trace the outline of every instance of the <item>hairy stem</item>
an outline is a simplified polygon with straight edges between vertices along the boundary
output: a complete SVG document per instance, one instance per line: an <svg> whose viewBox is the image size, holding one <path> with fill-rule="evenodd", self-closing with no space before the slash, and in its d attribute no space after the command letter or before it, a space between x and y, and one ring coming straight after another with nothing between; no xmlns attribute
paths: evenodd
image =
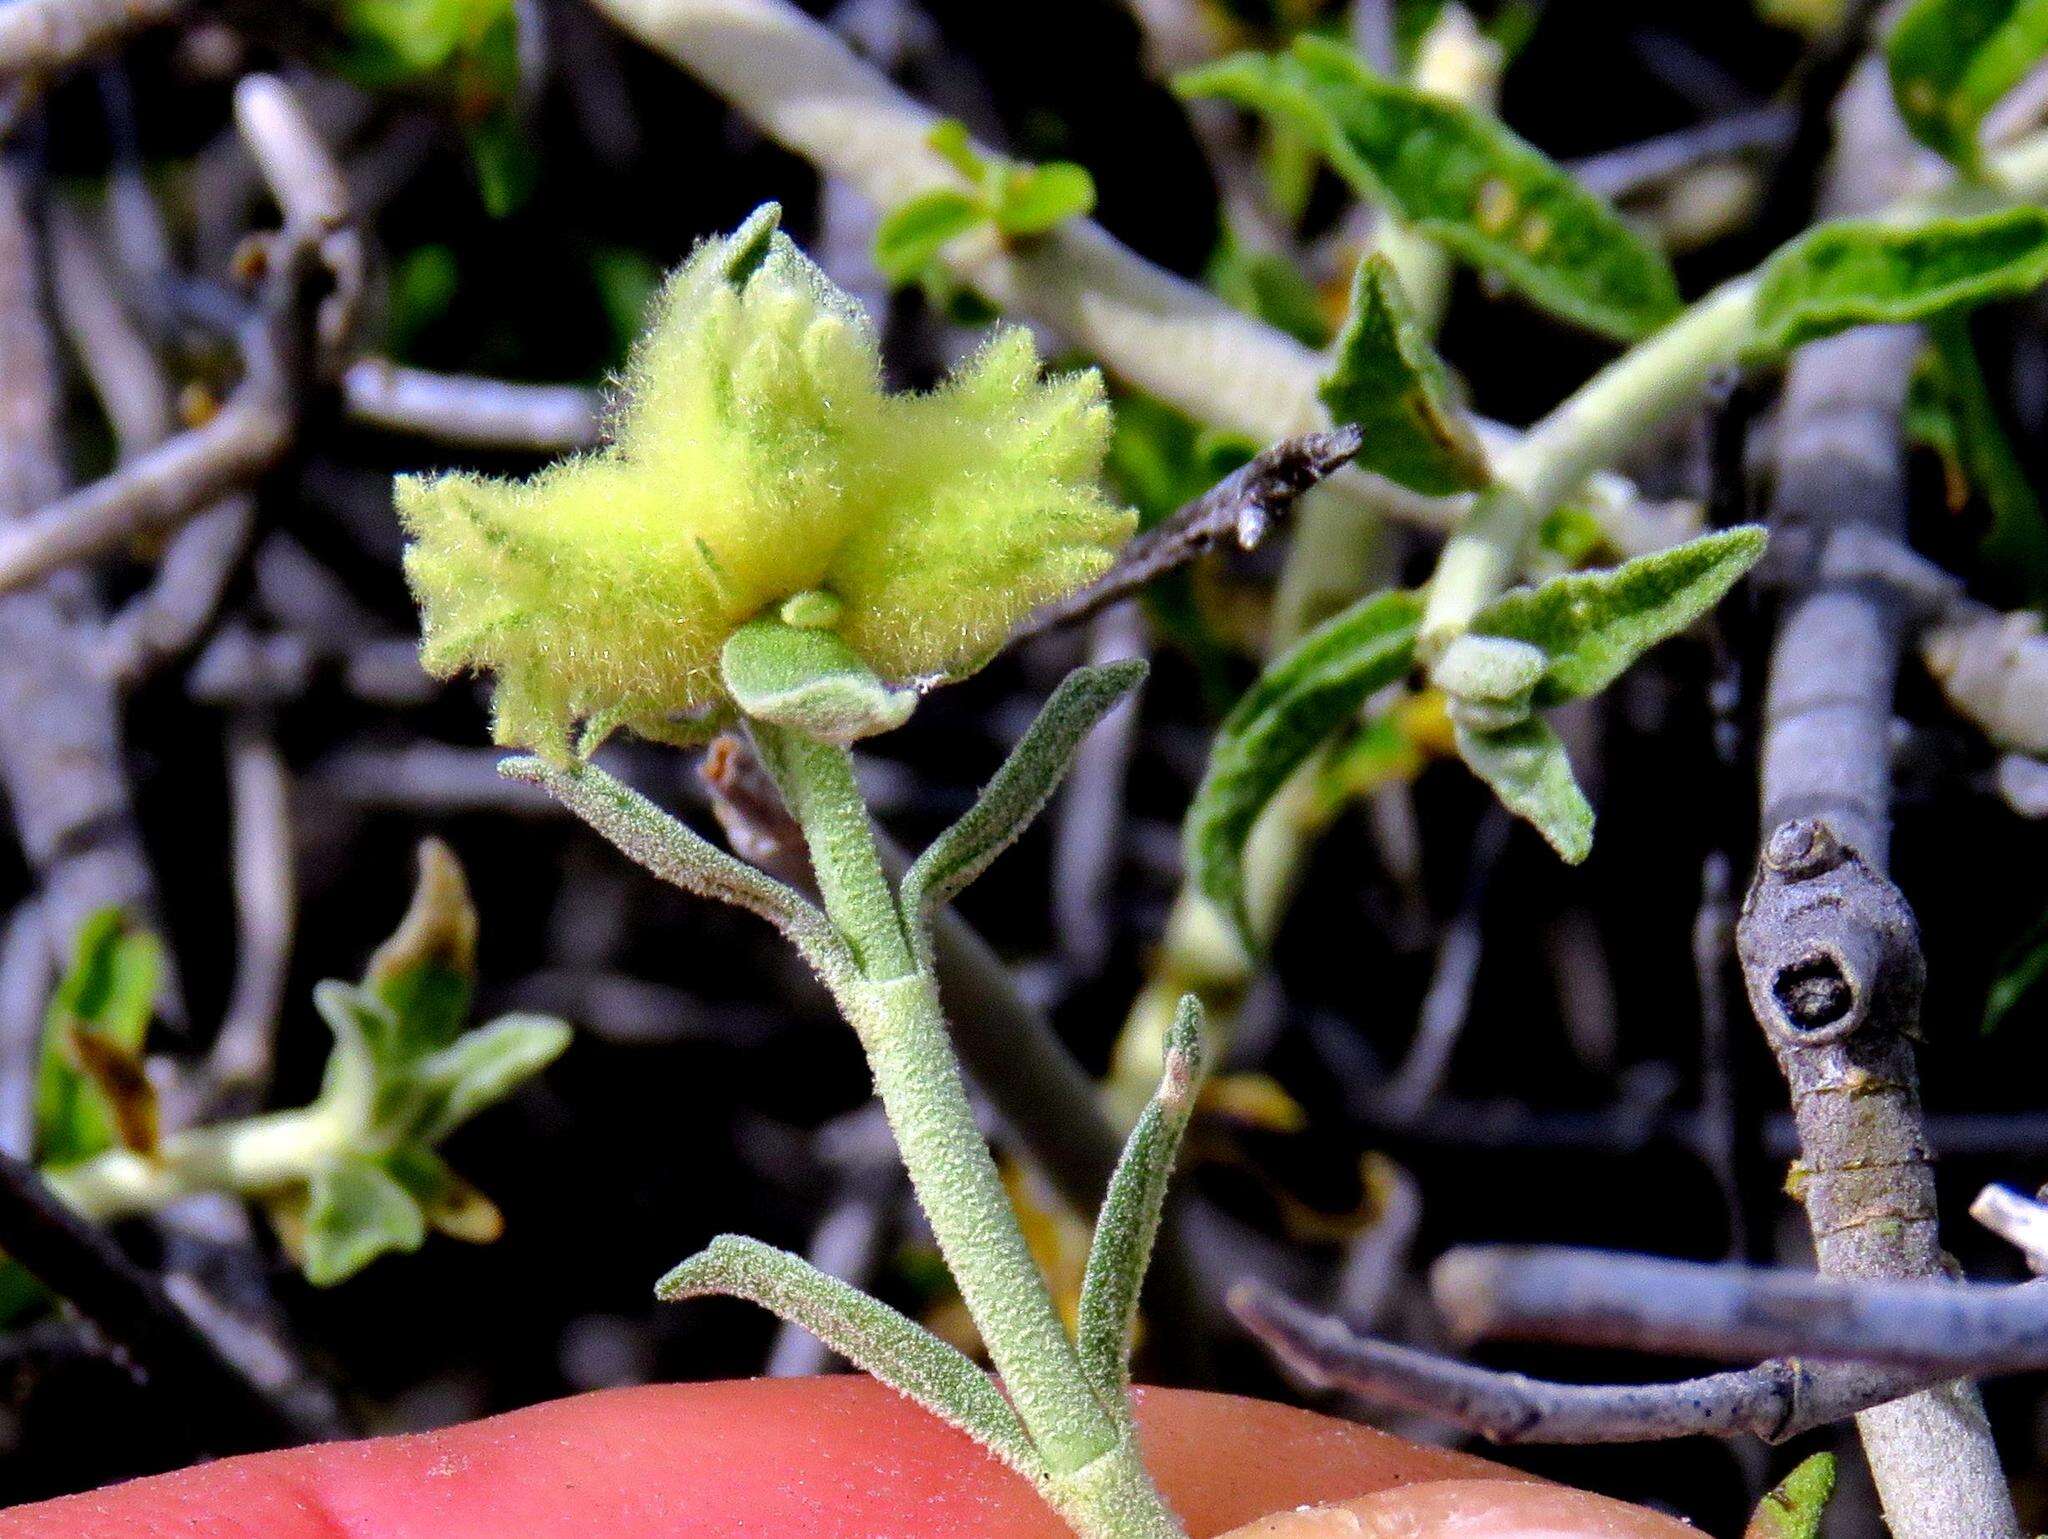
<svg viewBox="0 0 2048 1539"><path fill-rule="evenodd" d="M1751 331L1756 283L1745 277L1718 288L1648 340L1603 369L1498 459L1495 484L1484 493L1441 553L1432 581L1418 646L1426 660L1434 660L1517 575L1523 551L1539 522L1593 472L1612 465L1647 428L1694 403L1713 374L1735 360Z"/></svg>
<svg viewBox="0 0 2048 1539"><path fill-rule="evenodd" d="M1085 1532L1126 1539L1180 1534L1116 1420L1094 1394L1015 1218L993 1159L981 1138L949 1038L932 975L919 966L879 858L874 836L846 749L755 722L756 738L806 837L826 911L859 961L860 975L840 986L839 1000L861 1041L915 1191L1020 1416L1052 1471L1050 1497Z"/></svg>

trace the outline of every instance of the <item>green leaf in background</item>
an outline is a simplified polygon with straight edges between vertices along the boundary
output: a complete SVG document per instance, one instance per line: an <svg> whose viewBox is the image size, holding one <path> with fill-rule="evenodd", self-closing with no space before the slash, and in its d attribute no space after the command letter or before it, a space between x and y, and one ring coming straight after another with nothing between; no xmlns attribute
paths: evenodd
<svg viewBox="0 0 2048 1539"><path fill-rule="evenodd" d="M925 192L892 209L877 225L872 255L879 273L894 285L917 281L936 264L941 248L991 217L979 202L965 193L948 187Z"/></svg>
<svg viewBox="0 0 2048 1539"><path fill-rule="evenodd" d="M1439 496L1477 489L1490 479L1485 456L1446 371L1414 315L1390 261L1375 252L1358 264L1349 315L1335 345L1335 360L1317 392L1336 424L1357 424L1363 429L1364 445L1356 463L1418 493Z"/></svg>
<svg viewBox="0 0 2048 1539"><path fill-rule="evenodd" d="M373 953L365 973L364 988L385 1005L398 1029L390 1041L381 1044L384 1059L394 1064L414 1060L454 1042L468 1019L474 981L478 918L461 865L447 845L432 837L422 840L417 851L418 874L410 904L393 934Z"/></svg>
<svg viewBox="0 0 2048 1539"><path fill-rule="evenodd" d="M486 1196L455 1172L432 1150L416 1144L398 1149L384 1159L384 1168L414 1197L431 1229L464 1243L489 1245L503 1235L504 1216Z"/></svg>
<svg viewBox="0 0 2048 1539"><path fill-rule="evenodd" d="M988 1375L958 1350L895 1309L818 1269L805 1259L746 1237L722 1234L703 1251L680 1264L656 1283L656 1296L671 1302L713 1294L744 1298L803 1328L839 1355L971 1437L1014 1468L1036 1477L1044 1466L1020 1420Z"/></svg>
<svg viewBox="0 0 2048 1539"><path fill-rule="evenodd" d="M1964 316L1938 317L1928 328L1941 403L1949 414L1950 452L1983 498L1991 519L1980 545L1982 556L2036 608L2048 605L2048 523L2039 498L2000 420L1994 399L1984 375Z"/></svg>
<svg viewBox="0 0 2048 1539"><path fill-rule="evenodd" d="M428 1145L437 1143L474 1115L505 1098L528 1079L540 1073L566 1050L574 1033L563 1021L537 1015L511 1014L462 1035L456 1041L421 1061L407 1078L418 1093L421 1107L408 1130L411 1137Z"/></svg>
<svg viewBox="0 0 2048 1539"><path fill-rule="evenodd" d="M1493 732L1455 725L1457 751L1474 773L1489 785L1509 811L1531 823L1568 864L1582 863L1592 849L1594 814L1574 776L1561 741L1546 721L1534 717Z"/></svg>
<svg viewBox="0 0 2048 1539"><path fill-rule="evenodd" d="M514 0L343 0L337 15L343 42L336 68L358 84L373 89L438 87L450 95L460 109L511 95L518 83L517 22Z"/></svg>
<svg viewBox="0 0 2048 1539"><path fill-rule="evenodd" d="M1903 13L1887 38L1886 51L1894 94L1903 120L1914 136L1965 170L1975 170L1979 159L1977 136L1984 115L2048 53L2048 0L1919 0Z"/></svg>
<svg viewBox="0 0 2048 1539"><path fill-rule="evenodd" d="M118 1105L111 1095L146 1094L146 1082L139 1079L141 1053L161 972L161 943L115 907L95 911L80 927L73 943L72 961L48 1005L36 1096L36 1149L39 1164L55 1167L76 1163L124 1142L122 1128L135 1120L140 1107ZM134 1069L110 1084L110 1071L123 1061Z"/></svg>
<svg viewBox="0 0 2048 1539"><path fill-rule="evenodd" d="M626 246L605 246L593 251L589 263L591 279L612 335L610 358L614 365L624 362L634 342L649 326L653 303L661 288L662 268L643 253Z"/></svg>
<svg viewBox="0 0 2048 1539"><path fill-rule="evenodd" d="M372 1159L343 1156L317 1172L309 1185L298 1242L301 1269L312 1284L326 1288L345 1280L385 1253L415 1251L424 1243L427 1225L420 1204L395 1177Z"/></svg>
<svg viewBox="0 0 2048 1539"><path fill-rule="evenodd" d="M457 259L451 247L435 243L413 247L393 264L387 307L387 344L392 355L407 362L415 357L420 336L447 313L460 286Z"/></svg>
<svg viewBox="0 0 2048 1539"><path fill-rule="evenodd" d="M1035 165L986 158L975 149L964 123L944 118L930 130L925 142L973 185L969 189L934 188L911 198L886 213L876 229L872 253L878 270L894 285L920 281L939 304L952 299L954 288L937 264L942 247L987 221L1005 238L1027 238L1044 234L1068 219L1091 212L1097 195L1092 175L1083 167L1066 161Z"/></svg>
<svg viewBox="0 0 2048 1539"><path fill-rule="evenodd" d="M2043 917L2000 959L1995 977L1987 995L1981 1028L1986 1034L2000 1028L2015 1009L2028 999L2044 977L2048 977L2048 917Z"/></svg>
<svg viewBox="0 0 2048 1539"><path fill-rule="evenodd" d="M1088 215L1096 205L1096 189L1091 173L1074 162L1058 161L1035 166L1007 165L996 189L993 206L996 225L1006 236L1027 237L1046 233L1068 219Z"/></svg>
<svg viewBox="0 0 2048 1539"><path fill-rule="evenodd" d="M955 118L945 118L936 123L927 135L926 144L947 161L964 178L979 185L987 179L992 169L991 163L976 150L965 123Z"/></svg>
<svg viewBox="0 0 2048 1539"><path fill-rule="evenodd" d="M1563 574L1538 586L1511 591L1475 617L1471 629L1476 635L1507 637L1536 646L1548 657L1548 667L1533 691L1532 704L1540 709L1599 692L1652 646L1684 629L1716 604L1764 552L1765 530L1752 524L1718 532L1604 571Z"/></svg>
<svg viewBox="0 0 2048 1539"><path fill-rule="evenodd" d="M1823 223L1781 249L1764 266L1757 295L1754 350L1768 356L1780 355L1803 343L1859 325L1920 322L1947 311L2026 294L2048 280L2048 209L2026 206L1984 216L1900 226L1866 222Z"/></svg>
<svg viewBox="0 0 2048 1539"><path fill-rule="evenodd" d="M493 218L505 218L521 209L531 197L540 177L539 152L522 118L508 106L497 108L467 128L465 136L484 209Z"/></svg>
<svg viewBox="0 0 2048 1539"><path fill-rule="evenodd" d="M1187 864L1200 890L1230 916L1247 951L1258 950L1244 907L1243 851L1255 819L1283 783L1379 689L1403 676L1411 665L1422 605L1411 592L1391 591L1360 600L1310 631L1260 677L1221 725L1184 827Z"/></svg>
<svg viewBox="0 0 2048 1539"><path fill-rule="evenodd" d="M1835 1488L1836 1466L1834 1455L1824 1452L1809 1456L1793 1469L1784 1480L1763 1497L1745 1529L1743 1539L1818 1539L1825 1510Z"/></svg>
<svg viewBox="0 0 2048 1539"><path fill-rule="evenodd" d="M1476 266L1495 274L1540 307L1619 340L1638 339L1677 312L1680 297L1668 265L1607 204L1574 181L1567 172L1494 120L1472 108L1380 78L1347 50L1326 40L1303 36L1286 55L1241 54L1179 77L1175 88L1185 95L1218 95L1281 118L1313 134L1331 162L1357 190Z"/></svg>
<svg viewBox="0 0 2048 1539"><path fill-rule="evenodd" d="M1210 258L1204 273L1205 283L1219 296L1234 307L1281 330L1307 346L1321 348L1330 341L1331 328L1316 289L1293 262L1278 253L1254 250L1226 231Z"/></svg>

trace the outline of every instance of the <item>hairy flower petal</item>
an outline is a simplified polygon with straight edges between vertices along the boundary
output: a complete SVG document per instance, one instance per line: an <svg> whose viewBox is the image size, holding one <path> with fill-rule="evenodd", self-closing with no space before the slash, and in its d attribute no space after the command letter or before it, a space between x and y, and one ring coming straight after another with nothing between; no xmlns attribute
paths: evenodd
<svg viewBox="0 0 2048 1539"><path fill-rule="evenodd" d="M652 326L630 359L607 447L513 482L465 474L398 478L397 507L413 541L405 567L425 613L424 663L441 675L472 667L496 672L495 736L561 759L578 720L660 733L678 715L724 704L718 649L740 624L796 593L824 589L842 601L839 630L884 679L930 681L959 677L985 661L1023 614L1099 575L1134 524L1098 487L1111 423L1094 371L1045 380L1029 333L1004 330L935 392L888 393L868 316L778 231L746 273L735 278L736 238L706 241L667 282Z"/></svg>

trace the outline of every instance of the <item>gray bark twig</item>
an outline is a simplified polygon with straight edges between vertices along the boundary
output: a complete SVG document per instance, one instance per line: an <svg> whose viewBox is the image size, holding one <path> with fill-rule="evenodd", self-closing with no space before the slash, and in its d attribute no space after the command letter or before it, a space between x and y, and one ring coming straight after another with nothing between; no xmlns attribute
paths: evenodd
<svg viewBox="0 0 2048 1539"><path fill-rule="evenodd" d="M342 378L343 407L355 422L460 447L513 450L552 454L595 446L601 439L602 405L598 392L573 386L535 385L432 373L366 357L349 366Z"/></svg>
<svg viewBox="0 0 2048 1539"><path fill-rule="evenodd" d="M1363 439L1356 425L1329 431L1305 434L1276 443L1198 498L1125 545L1112 568L1089 586L1028 616L1012 636L1012 642L1087 617L1138 592L1158 578L1232 539L1243 551L1256 548L1276 518L1285 514L1299 497L1356 457Z"/></svg>
<svg viewBox="0 0 2048 1539"><path fill-rule="evenodd" d="M1752 1007L1786 1077L1802 1150L1793 1183L1810 1221L1820 1271L1836 1277L1918 1279L1943 1277L1932 1171L1913 1050L1924 965L1910 908L1888 879L1892 701L1910 598L1865 560L1854 577L1830 569L1832 547L1904 546L1907 493L1901 417L1920 338L1910 329L1868 327L1808 345L1793 357L1778 418L1771 523L1781 611L1769 667L1761 751L1762 844L1758 869L1737 927L1737 946ZM1972 1386L1956 1382L1861 1414L1858 1424L1888 1522L1897 1539L2018 1539L2020 1528L1981 1406ZM1881 60L1868 60L1842 94L1826 193L1832 212L1857 213L1880 205L1911 172L1913 152L1893 109Z"/></svg>
<svg viewBox="0 0 2048 1539"><path fill-rule="evenodd" d="M178 1306L155 1277L131 1262L107 1233L75 1213L51 1192L35 1169L11 1155L0 1152L0 1247L47 1287L64 1298L131 1354L138 1369L163 1378L184 1395L203 1444L224 1452L270 1447L319 1435L260 1390L226 1358Z"/></svg>
<svg viewBox="0 0 2048 1539"><path fill-rule="evenodd" d="M1340 1321L1314 1312L1273 1290L1255 1285L1232 1290L1231 1305L1242 1322L1297 1376L1314 1386L1338 1388L1375 1407L1419 1413L1503 1443L1581 1444L1653 1441L1692 1436L1750 1436L1776 1444L1920 1389L1944 1375L1923 1371L1775 1358L1748 1369L1653 1385L1585 1385L1558 1383L1476 1366L1356 1334Z"/></svg>
<svg viewBox="0 0 2048 1539"><path fill-rule="evenodd" d="M2048 1366L2048 1285L1854 1279L1789 1269L1754 1268L1562 1247L1455 1248L1440 1258L1432 1272L1432 1295L1459 1336L1547 1340L1719 1358L1791 1355L1873 1363L1948 1375L2032 1372Z"/></svg>
<svg viewBox="0 0 2048 1539"><path fill-rule="evenodd" d="M349 330L360 284L361 247L345 224L345 195L337 169L283 84L268 76L246 77L236 92L237 119L286 216L282 230L264 246L262 298L236 335L244 377L210 421L175 436L99 481L47 505L0 534L0 593L21 587L65 566L106 553L142 534L175 528L270 469L287 452L295 435L304 383L324 355L339 347ZM331 280L331 292L316 301L311 290L320 271Z"/></svg>
<svg viewBox="0 0 2048 1539"><path fill-rule="evenodd" d="M23 850L40 890L41 932L61 966L79 925L100 907L119 906L144 919L154 912L153 884L134 822L116 701L86 660L85 642L95 615L88 594L71 581L0 595L0 716L9 728L0 735L0 779ZM33 236L28 185L12 163L0 159L0 543L13 533L13 520L62 491L65 473L57 447L58 389L38 278L42 266ZM174 989L167 979L165 1004L173 1004Z"/></svg>

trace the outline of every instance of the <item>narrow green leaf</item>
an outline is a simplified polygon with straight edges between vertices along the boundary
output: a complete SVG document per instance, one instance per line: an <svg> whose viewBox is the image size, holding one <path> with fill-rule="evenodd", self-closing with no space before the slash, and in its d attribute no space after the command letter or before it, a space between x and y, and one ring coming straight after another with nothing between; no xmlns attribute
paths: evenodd
<svg viewBox="0 0 2048 1539"><path fill-rule="evenodd" d="M745 1237L725 1235L663 1277L654 1291L669 1302L710 1294L730 1295L749 1300L802 1327L847 1360L968 1435L1029 1478L1041 1478L1045 1469L1023 1426L990 1378L963 1354L894 1309L814 1267L804 1259Z"/></svg>
<svg viewBox="0 0 2048 1539"><path fill-rule="evenodd" d="M506 760L499 768L507 777L541 786L629 858L659 878L695 895L728 903L756 914L782 930L827 980L850 977L856 969L835 929L818 909L795 890L721 850L595 765L562 768L531 757Z"/></svg>
<svg viewBox="0 0 2048 1539"><path fill-rule="evenodd" d="M1392 591L1364 598L1312 630L1269 667L1225 719L1213 745L1208 766L1184 826L1185 857L1199 889L1231 917L1247 950L1258 950L1243 904L1243 849L1255 819L1279 788L1375 691L1405 674L1412 662L1422 605L1410 592Z"/></svg>
<svg viewBox="0 0 2048 1539"><path fill-rule="evenodd" d="M115 906L95 911L80 926L73 940L71 961L47 1008L36 1095L36 1145L39 1162L55 1167L87 1159L121 1142L122 1112L90 1071L91 1055L139 1062L161 972L161 945Z"/></svg>
<svg viewBox="0 0 2048 1539"><path fill-rule="evenodd" d="M428 1145L435 1144L475 1114L507 1096L523 1082L543 1070L567 1049L574 1030L561 1020L539 1015L510 1014L463 1035L452 1044L421 1061L407 1077L418 1090L423 1107L411 1128L411 1136Z"/></svg>
<svg viewBox="0 0 2048 1539"><path fill-rule="evenodd" d="M1767 536L1759 526L1738 526L1636 559L1612 570L1563 574L1536 587L1513 590L1476 616L1471 628L1476 635L1508 637L1531 644L1548 656L1548 668L1533 690L1532 705L1541 709L1600 692L1650 647L1680 632L1713 607L1763 553Z"/></svg>
<svg viewBox="0 0 2048 1539"><path fill-rule="evenodd" d="M317 1286L331 1286L349 1278L384 1253L416 1251L425 1241L426 1221L419 1204L399 1181L372 1159L345 1155L320 1168L310 1180L300 1242L301 1266L308 1280Z"/></svg>
<svg viewBox="0 0 2048 1539"><path fill-rule="evenodd" d="M2048 209L2025 206L1975 218L1932 221L1911 227L1852 221L1822 224L1778 251L1764 266L1757 295L1754 352L1777 356L1803 343L1860 325L1920 322L1946 311L2026 294L2048 280Z"/></svg>
<svg viewBox="0 0 2048 1539"><path fill-rule="evenodd" d="M1337 424L1357 424L1364 430L1364 446L1356 463L1421 494L1444 495L1480 488L1490 479L1485 455L1444 367L1412 311L1390 260L1375 252L1358 264L1347 321L1335 344L1335 362L1317 392Z"/></svg>
<svg viewBox="0 0 2048 1539"><path fill-rule="evenodd" d="M995 204L995 222L1004 235L1026 237L1043 234L1070 218L1088 215L1095 207L1097 195L1094 179L1085 167L1071 162L1059 161L1033 166L1008 167Z"/></svg>
<svg viewBox="0 0 2048 1539"><path fill-rule="evenodd" d="M1981 555L2037 609L2048 605L2048 520L2029 477L2005 431L1972 341L1966 317L1938 317L1928 328L1944 402L1951 415L1955 454L1992 516L1980 545Z"/></svg>
<svg viewBox="0 0 2048 1539"><path fill-rule="evenodd" d="M920 194L895 207L879 222L874 236L873 257L878 271L892 284L905 284L917 280L935 264L942 248L989 217L985 208L975 199L955 189L943 188Z"/></svg>
<svg viewBox="0 0 2048 1539"><path fill-rule="evenodd" d="M1914 136L1964 169L1975 169L1979 161L1978 132L1984 115L2048 53L2048 0L1918 0L1898 20L1887 39L1886 54L1899 113Z"/></svg>
<svg viewBox="0 0 2048 1539"><path fill-rule="evenodd" d="M1160 1084L1131 1131L1106 1192L1088 1256L1078 1311L1077 1346L1082 1365L1100 1396L1114 1409L1126 1407L1130 1352L1144 1275L1149 1267L1169 1181L1206 1067L1203 1009L1193 994L1181 998L1167 1035Z"/></svg>
<svg viewBox="0 0 2048 1539"><path fill-rule="evenodd" d="M1818 1539L1825 1510L1835 1488L1836 1466L1834 1455L1824 1452L1809 1456L1793 1469L1783 1481L1764 1496L1744 1532L1743 1539Z"/></svg>
<svg viewBox="0 0 2048 1539"><path fill-rule="evenodd" d="M1141 683L1148 669L1140 660L1076 669L1060 684L970 809L931 843L906 872L900 888L901 910L914 933L923 933L933 912L956 896L1021 835L1057 789L1083 739L1108 712Z"/></svg>
<svg viewBox="0 0 2048 1539"><path fill-rule="evenodd" d="M1511 812L1533 824L1566 863L1577 864L1585 860L1592 847L1594 815L1574 777L1564 748L1553 729L1542 718L1531 718L1509 728L1485 732L1454 723L1455 740L1460 755L1477 776L1492 787L1502 804Z"/></svg>
<svg viewBox="0 0 2048 1539"><path fill-rule="evenodd" d="M829 629L790 624L778 617L763 617L740 626L725 643L721 655L721 673L734 702L746 716L842 745L901 726L911 716L919 697L914 689L890 687L837 633Z"/></svg>
<svg viewBox="0 0 2048 1539"><path fill-rule="evenodd" d="M1563 169L1489 116L1456 102L1380 78L1345 48L1322 38L1301 37L1285 55L1241 54L1179 77L1175 88L1185 95L1219 95L1290 122L1312 134L1334 167L1358 190L1466 260L1498 276L1540 307L1614 338L1636 340L1676 313L1680 298L1669 266L1607 204L1574 181Z"/></svg>

